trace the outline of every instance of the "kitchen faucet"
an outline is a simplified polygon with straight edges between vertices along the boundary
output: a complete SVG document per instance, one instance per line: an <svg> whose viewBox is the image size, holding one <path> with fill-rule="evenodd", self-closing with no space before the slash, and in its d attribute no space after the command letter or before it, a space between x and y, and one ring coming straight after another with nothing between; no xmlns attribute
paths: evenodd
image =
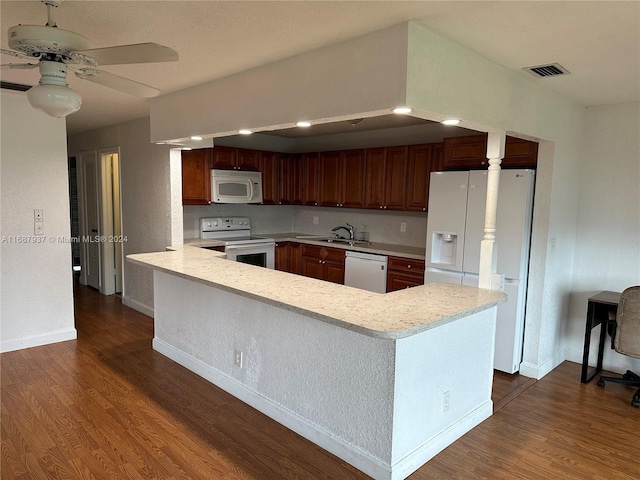
<svg viewBox="0 0 640 480"><path fill-rule="evenodd" d="M350 241L355 239L354 230L353 226L346 222L346 226L338 226L333 228L331 232L336 232L341 229L343 229L349 232L349 237Z"/></svg>

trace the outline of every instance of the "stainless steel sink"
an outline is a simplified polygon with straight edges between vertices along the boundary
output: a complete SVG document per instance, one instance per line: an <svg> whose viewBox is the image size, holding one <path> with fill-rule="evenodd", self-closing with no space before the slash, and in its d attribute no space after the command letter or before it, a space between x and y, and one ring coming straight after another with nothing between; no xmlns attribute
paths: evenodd
<svg viewBox="0 0 640 480"><path fill-rule="evenodd" d="M303 235L295 237L302 239L319 242L340 244L352 246L361 245L371 245L371 242L365 241L345 239L345 238L332 237L328 237L308 235Z"/></svg>
<svg viewBox="0 0 640 480"><path fill-rule="evenodd" d="M317 239L317 241L323 241L321 242L331 243L344 244L352 246L359 245L370 245L370 242L364 241L346 239L334 238L327 238L323 239Z"/></svg>

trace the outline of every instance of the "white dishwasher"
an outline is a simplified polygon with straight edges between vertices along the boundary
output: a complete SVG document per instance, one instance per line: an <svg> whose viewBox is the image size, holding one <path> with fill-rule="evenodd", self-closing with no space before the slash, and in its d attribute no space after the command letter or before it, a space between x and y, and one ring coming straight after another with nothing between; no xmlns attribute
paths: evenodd
<svg viewBox="0 0 640 480"><path fill-rule="evenodd" d="M388 257L383 255L370 254L359 252L346 251L345 264L345 276L344 285L350 286L379 293L386 293L387 269L387 265Z"/></svg>

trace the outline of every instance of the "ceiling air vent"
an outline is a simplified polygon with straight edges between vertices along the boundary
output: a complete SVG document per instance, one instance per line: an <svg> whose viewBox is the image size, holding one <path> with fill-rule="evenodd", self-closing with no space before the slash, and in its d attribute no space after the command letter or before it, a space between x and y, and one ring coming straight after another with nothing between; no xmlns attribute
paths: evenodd
<svg viewBox="0 0 640 480"><path fill-rule="evenodd" d="M524 69L530 72L537 77L541 78L557 76L570 74L570 72L558 63L529 67L525 67Z"/></svg>
<svg viewBox="0 0 640 480"><path fill-rule="evenodd" d="M26 85L14 83L10 82L0 81L0 88L3 89L19 91L24 92L28 90L33 87L30 85Z"/></svg>

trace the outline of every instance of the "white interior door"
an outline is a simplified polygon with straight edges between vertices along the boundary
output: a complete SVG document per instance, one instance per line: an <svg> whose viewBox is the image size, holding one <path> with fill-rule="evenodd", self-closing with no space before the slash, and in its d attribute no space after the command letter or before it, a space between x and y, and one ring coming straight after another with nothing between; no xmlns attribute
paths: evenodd
<svg viewBox="0 0 640 480"><path fill-rule="evenodd" d="M97 289L101 289L101 261L100 242L96 240L100 233L100 202L99 198L100 188L100 174L96 151L80 153L80 166L79 170L81 189L81 196L80 200L82 220L81 225L82 247L81 251L82 263L82 273L81 277L82 283L89 285Z"/></svg>

